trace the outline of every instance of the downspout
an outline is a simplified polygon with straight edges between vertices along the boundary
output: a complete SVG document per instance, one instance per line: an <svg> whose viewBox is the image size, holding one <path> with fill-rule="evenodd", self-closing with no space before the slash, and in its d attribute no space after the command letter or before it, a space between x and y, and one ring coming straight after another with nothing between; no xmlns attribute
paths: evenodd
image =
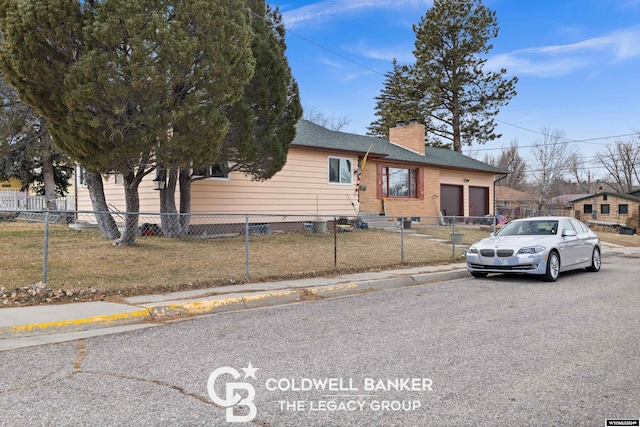
<svg viewBox="0 0 640 427"><path fill-rule="evenodd" d="M509 175L506 172L503 176L498 179L494 180L493 184L494 214L493 229L493 233L497 232L496 231L497 221L497 214L496 193L496 183L504 179Z"/></svg>

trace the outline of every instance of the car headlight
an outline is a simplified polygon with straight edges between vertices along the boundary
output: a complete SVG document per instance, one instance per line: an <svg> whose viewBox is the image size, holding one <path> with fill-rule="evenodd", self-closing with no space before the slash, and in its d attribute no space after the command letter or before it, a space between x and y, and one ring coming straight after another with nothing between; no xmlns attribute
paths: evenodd
<svg viewBox="0 0 640 427"><path fill-rule="evenodd" d="M518 254L534 254L542 252L545 250L545 247L539 246L532 246L534 247L529 247L521 248L518 252Z"/></svg>
<svg viewBox="0 0 640 427"><path fill-rule="evenodd" d="M472 247L469 248L467 253L476 254L478 253L477 248L476 248L472 246Z"/></svg>

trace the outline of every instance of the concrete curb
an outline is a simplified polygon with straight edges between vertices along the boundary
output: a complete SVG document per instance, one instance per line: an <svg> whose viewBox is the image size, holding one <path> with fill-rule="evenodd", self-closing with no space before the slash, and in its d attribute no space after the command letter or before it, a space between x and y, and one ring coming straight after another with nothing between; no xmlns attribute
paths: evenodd
<svg viewBox="0 0 640 427"><path fill-rule="evenodd" d="M335 278L312 279L274 283L254 284L254 289L243 292L244 284L233 288L235 293L211 295L211 290L203 290L201 297L195 292L139 297L133 298L125 304L98 302L78 303L2 309L0 320L0 341L13 338L40 337L47 335L79 332L105 328L120 327L180 316L210 314L273 306L316 299L337 297L375 291L420 285L469 277L466 267L462 262L457 264L424 268L411 268L402 270L357 274ZM622 255L640 257L640 248L630 248L603 244L603 257L607 258ZM255 289L262 287L274 287L270 290Z"/></svg>
<svg viewBox="0 0 640 427"><path fill-rule="evenodd" d="M148 304L148 309L152 317L157 318L174 316L188 314L192 315L209 314L275 305L284 304L296 301L300 298L302 292L295 290L282 290L280 291L269 291L257 292L249 294L232 294L182 301L173 301L165 303L156 303Z"/></svg>
<svg viewBox="0 0 640 427"><path fill-rule="evenodd" d="M5 339L23 337L28 337L58 333L74 332L140 323L151 319L151 313L146 309L134 308L132 311L114 314L100 315L82 318L19 325L3 327L0 327L0 339Z"/></svg>
<svg viewBox="0 0 640 427"><path fill-rule="evenodd" d="M183 315L195 315L210 314L255 308L259 308L304 301L306 297L328 298L351 295L365 292L376 291L433 283L445 280L452 280L469 276L466 269L453 269L455 270L402 276L317 286L298 287L282 290L253 292L249 294L230 294L213 296L180 301L169 301L162 303L150 303L141 305L147 308L153 318L159 318Z"/></svg>
<svg viewBox="0 0 640 427"><path fill-rule="evenodd" d="M469 274L458 266L452 269L432 272L410 272L402 271L374 277L363 276L360 280L353 278L340 283L306 285L272 290L256 290L244 293L235 293L203 296L190 299L157 301L141 304L123 304L96 302L3 309L9 320L0 321L0 340L58 334L129 325L181 316L211 314L272 306L307 301L311 299L330 298L418 285L465 277Z"/></svg>

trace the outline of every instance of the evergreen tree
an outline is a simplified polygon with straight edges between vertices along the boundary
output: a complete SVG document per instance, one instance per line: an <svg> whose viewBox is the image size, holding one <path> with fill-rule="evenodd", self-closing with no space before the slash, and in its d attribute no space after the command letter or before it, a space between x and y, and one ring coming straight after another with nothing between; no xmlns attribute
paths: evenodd
<svg viewBox="0 0 640 427"><path fill-rule="evenodd" d="M424 115L419 105L419 99L416 95L415 88L415 84L412 80L409 66L403 65L399 65L394 57L392 64L392 71L385 74L384 88L376 98L375 115L379 118L368 127L368 135L389 139L389 129L395 126L398 121L407 121L414 118L422 118Z"/></svg>
<svg viewBox="0 0 640 427"><path fill-rule="evenodd" d="M47 202L47 208L53 210L57 209L55 198L66 194L73 169L69 164L67 156L53 146L48 132L46 119L40 116L29 106L20 101L14 88L6 83L0 73L0 99L2 103L0 107L0 180L6 180L10 178L18 179L21 183L23 192L33 186L38 194L45 195Z"/></svg>
<svg viewBox="0 0 640 427"><path fill-rule="evenodd" d="M418 90L422 95L421 102L428 113L425 117L428 132L440 139L451 141L455 150L461 152L463 144L482 143L500 137L494 132L496 125L494 118L501 106L505 105L516 94L515 87L518 78L504 79L505 68L499 72L483 71L486 60L485 56L493 47L489 41L498 36L496 13L483 6L482 0L435 0L433 6L414 29L416 36L415 51L416 63L412 73Z"/></svg>
<svg viewBox="0 0 640 427"><path fill-rule="evenodd" d="M201 171L203 166L217 164L221 172L228 173L234 171L242 172L257 180L269 179L285 165L289 145L295 136L295 125L302 113L297 84L293 78L285 54L285 32L280 13L269 8L263 0L250 0L248 4L252 13L252 27L254 35L251 48L255 63L255 71L249 83L245 86L242 98L236 103L225 108L224 113L230 124L219 151L213 155L205 155L191 150L209 142L211 137L201 132L200 128L177 123L173 127L172 142L178 136L191 144L183 144L181 151L171 150L170 157L162 156L162 164L167 170L167 186L160 194L162 212L176 213L175 192L178 182L180 187L180 213L190 213L191 185L193 180L207 178ZM188 215L163 216L163 234L170 236L181 236L188 232ZM187 118L191 124L197 111ZM199 171L197 176L190 171Z"/></svg>
<svg viewBox="0 0 640 427"><path fill-rule="evenodd" d="M222 0L214 2L202 0L164 2L112 0L83 2L63 0L30 1L0 0L0 26L4 38L0 58L0 66L23 96L47 117L57 145L79 162L98 173L119 172L123 174L127 215L124 234L118 243L132 245L137 231L139 203L138 186L144 176L154 170L156 162L174 158L182 159L180 153L193 144L201 144L188 149L195 159L217 159L221 141L228 129L224 108L238 100L254 68L250 47L252 36L248 13L242 0ZM206 136L192 143L186 136L198 132Z"/></svg>
<svg viewBox="0 0 640 427"><path fill-rule="evenodd" d="M394 125L396 120L416 118L425 122L427 134L426 139L431 146L451 147L460 153L463 145L481 144L499 137L495 132L495 118L501 106L506 105L515 94L516 77L505 79L506 69L497 72L483 71L486 60L485 56L493 47L489 41L498 35L496 13L483 6L481 0L434 0L433 6L414 28L416 38L414 54L416 61L412 66L398 66L395 61L393 71L386 76L385 88L377 99L376 114L380 118L369 127L370 134L379 136L388 135L388 128Z"/></svg>
<svg viewBox="0 0 640 427"><path fill-rule="evenodd" d="M83 12L79 2L63 0L20 4L13 0L0 0L0 30L2 30L3 42L0 48L0 67L7 81L18 90L23 101L33 107L38 114L57 124L63 123L68 112L63 99L65 93L64 82L68 72L82 52L85 44L82 27L87 11ZM88 186L94 210L100 212L106 212L106 202L102 185L102 176L98 173L92 173L92 185ZM120 234L112 217L106 214L96 216L99 228L105 238L119 238ZM49 126L54 145L61 137ZM93 3L87 1L87 6Z"/></svg>
<svg viewBox="0 0 640 427"><path fill-rule="evenodd" d="M249 175L258 180L266 180L282 169L286 161L289 145L295 136L295 125L302 115L302 111L297 84L292 75L286 56L285 31L281 15L277 9L273 10L262 0L248 0L253 15L252 26L255 35L252 45L253 54L256 60L256 72L245 89L243 98L226 111L232 125L223 141L221 156L218 161L231 165L229 171L238 171Z"/></svg>

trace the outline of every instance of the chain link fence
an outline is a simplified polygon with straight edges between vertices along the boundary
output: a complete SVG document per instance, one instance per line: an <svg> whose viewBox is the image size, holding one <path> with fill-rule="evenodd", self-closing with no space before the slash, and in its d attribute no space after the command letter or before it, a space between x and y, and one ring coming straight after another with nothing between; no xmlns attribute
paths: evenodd
<svg viewBox="0 0 640 427"><path fill-rule="evenodd" d="M0 210L0 287L15 288L41 282L52 288L94 287L100 289L120 290L124 293L161 292L192 287L214 286L251 281L277 280L408 266L461 262L465 247L495 231L495 217L412 217L308 215L268 215L176 214L73 211L26 211ZM126 218L137 218L135 243L115 247L113 242L122 234ZM97 218L107 219L99 227Z"/></svg>

